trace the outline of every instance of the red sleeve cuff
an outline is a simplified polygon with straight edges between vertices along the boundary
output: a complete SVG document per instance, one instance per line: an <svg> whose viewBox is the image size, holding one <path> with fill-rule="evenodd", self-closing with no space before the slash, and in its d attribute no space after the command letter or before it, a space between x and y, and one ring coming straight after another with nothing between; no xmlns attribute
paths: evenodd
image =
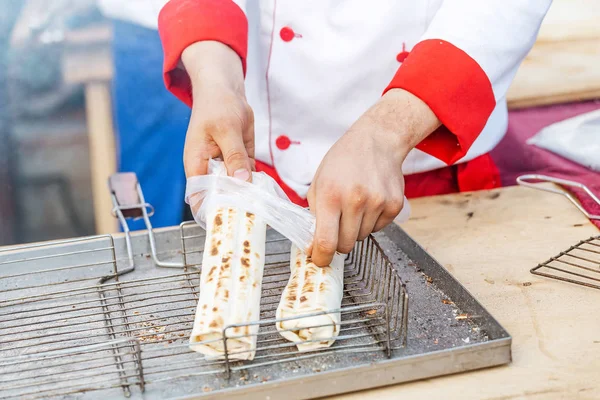
<svg viewBox="0 0 600 400"><path fill-rule="evenodd" d="M178 98L190 107L192 105L191 84L188 74L184 70L177 68L182 52L190 45L196 42L208 40L221 42L229 46L240 56L245 74L246 64L248 33L248 23L244 12L232 0L170 0L162 9L159 15L158 27L163 47L164 55L163 73L166 87Z"/></svg>
<svg viewBox="0 0 600 400"><path fill-rule="evenodd" d="M491 83L480 65L466 53L450 43L437 39L430 39L418 43L405 60L384 92L394 88L400 88L410 92L425 102L437 116L443 125L419 144L417 148L449 164L453 164L464 156L483 129L496 105Z"/></svg>

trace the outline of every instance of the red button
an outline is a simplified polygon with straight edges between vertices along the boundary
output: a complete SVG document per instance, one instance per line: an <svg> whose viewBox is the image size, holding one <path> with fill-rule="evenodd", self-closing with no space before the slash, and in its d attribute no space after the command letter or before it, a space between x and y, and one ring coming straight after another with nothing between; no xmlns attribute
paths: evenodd
<svg viewBox="0 0 600 400"><path fill-rule="evenodd" d="M398 53L396 57L397 61L401 63L404 62L404 61L409 54L408 50L407 52L406 50L406 46L404 42L402 45L402 52Z"/></svg>
<svg viewBox="0 0 600 400"><path fill-rule="evenodd" d="M289 137L285 135L281 135L276 139L275 144L278 149L282 150L286 150L292 145L299 145L300 143L299 141L295 141L291 140L290 139Z"/></svg>
<svg viewBox="0 0 600 400"><path fill-rule="evenodd" d="M276 139L275 143L278 149L283 150L285 150L289 148L292 143L288 136L284 136L286 135L281 135Z"/></svg>
<svg viewBox="0 0 600 400"><path fill-rule="evenodd" d="M399 53L398 53L396 57L397 61L401 63L404 62L404 61L409 54L409 52L404 51Z"/></svg>
<svg viewBox="0 0 600 400"><path fill-rule="evenodd" d="M280 30L280 36L282 40L286 42L290 42L296 36L294 31L290 28L289 27L285 27Z"/></svg>

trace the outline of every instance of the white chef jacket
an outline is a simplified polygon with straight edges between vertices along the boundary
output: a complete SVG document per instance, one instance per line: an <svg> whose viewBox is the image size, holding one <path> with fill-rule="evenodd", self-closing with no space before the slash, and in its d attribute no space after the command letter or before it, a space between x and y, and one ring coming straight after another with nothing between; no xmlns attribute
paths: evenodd
<svg viewBox="0 0 600 400"><path fill-rule="evenodd" d="M465 162L488 152L502 139L507 127L506 93L520 63L533 45L542 20L552 0L376 0L170 0L130 0L124 3L118 0L99 0L101 8L108 16L159 29L165 52L165 81L169 89L187 104L192 104L189 80L179 61L181 53L189 44L202 40L218 40L228 45L240 55L246 75L246 96L255 113L256 159L274 167L282 180L300 196L305 197L316 170L327 151L367 109L378 100L386 88L404 88L428 104L444 125L409 154L403 166L404 175L434 170L449 164ZM158 9L164 5L157 20Z"/></svg>

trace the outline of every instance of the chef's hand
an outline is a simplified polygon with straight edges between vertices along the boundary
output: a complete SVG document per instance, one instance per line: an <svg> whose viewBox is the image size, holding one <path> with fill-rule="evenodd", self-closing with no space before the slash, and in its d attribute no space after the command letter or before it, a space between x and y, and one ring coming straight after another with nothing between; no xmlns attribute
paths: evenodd
<svg viewBox="0 0 600 400"><path fill-rule="evenodd" d="M320 266L329 265L336 251L346 254L352 250L357 240L363 240L371 233L382 229L396 217L403 207L404 193L404 179L402 173L402 164L409 151L439 126L440 122L428 106L414 95L401 89L394 89L389 91L357 120L343 137L335 143L321 162L308 193L309 208L316 214L316 230L311 256L314 263Z"/></svg>
<svg viewBox="0 0 600 400"><path fill-rule="evenodd" d="M225 163L229 175L245 180L251 180L251 171L255 169L254 158L254 114L246 100L242 65L239 57L230 47L218 42L204 41L193 44L186 48L182 54L182 62L192 82L193 105L184 148L184 166L187 177L207 174L208 162L211 158L221 157Z"/></svg>

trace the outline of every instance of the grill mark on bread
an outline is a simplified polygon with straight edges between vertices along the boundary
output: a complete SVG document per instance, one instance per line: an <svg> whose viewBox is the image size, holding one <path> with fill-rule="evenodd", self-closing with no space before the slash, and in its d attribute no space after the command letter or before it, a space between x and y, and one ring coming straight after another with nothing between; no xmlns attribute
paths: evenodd
<svg viewBox="0 0 600 400"><path fill-rule="evenodd" d="M219 210L215 216L213 222L212 234L216 234L222 232L223 219L222 216L222 210Z"/></svg>
<svg viewBox="0 0 600 400"><path fill-rule="evenodd" d="M249 212L247 212L245 213L246 217L246 223L247 233L251 233L252 229L254 225L255 215Z"/></svg>

